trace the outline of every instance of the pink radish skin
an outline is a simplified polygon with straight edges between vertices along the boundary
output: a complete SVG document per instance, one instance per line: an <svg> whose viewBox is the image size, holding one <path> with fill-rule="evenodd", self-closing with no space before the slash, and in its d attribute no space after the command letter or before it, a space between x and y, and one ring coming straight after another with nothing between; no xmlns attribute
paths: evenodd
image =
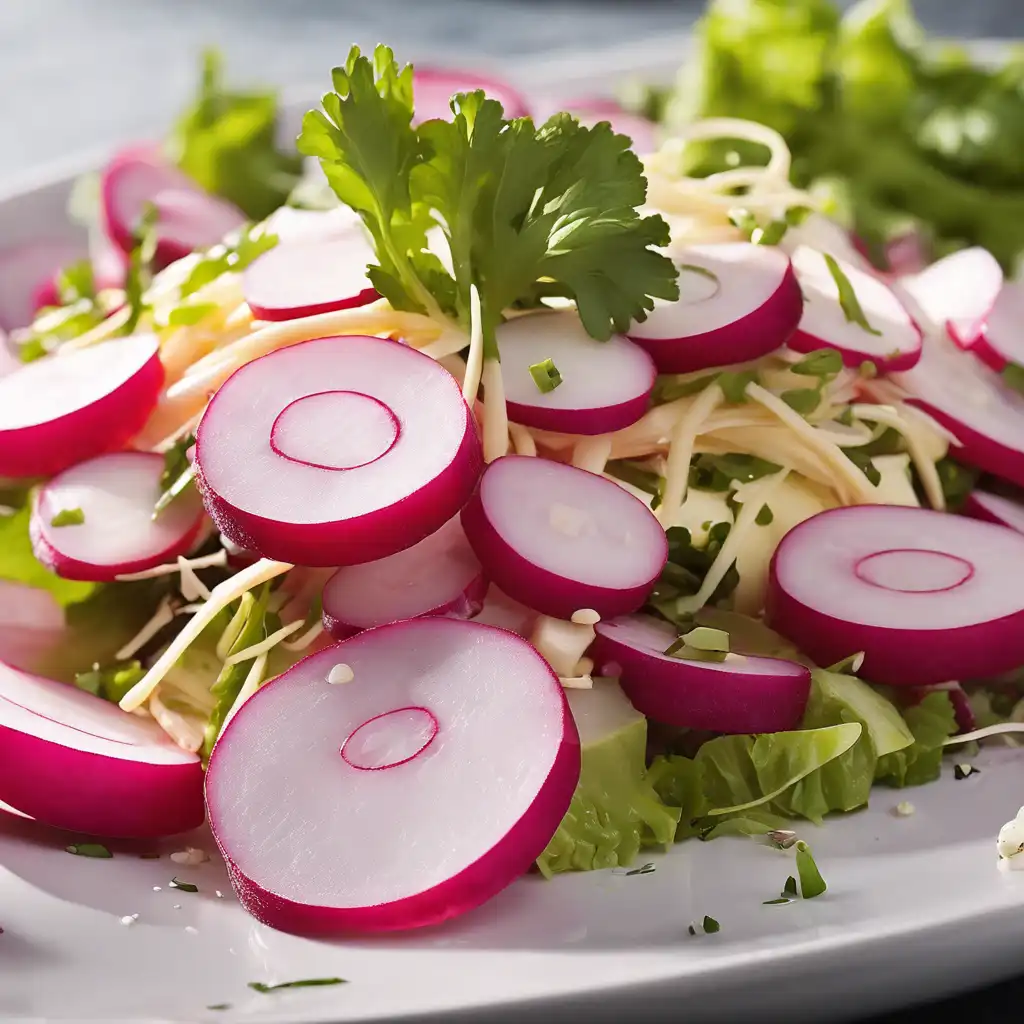
<svg viewBox="0 0 1024 1024"><path fill-rule="evenodd" d="M488 465L476 492L462 513L462 524L487 576L512 598L544 614L568 620L578 609L594 609L604 618L636 611L647 597L668 558L666 534L648 507L609 479L563 464L525 456L504 456Z"/></svg>
<svg viewBox="0 0 1024 1024"><path fill-rule="evenodd" d="M410 347L371 337L320 338L274 352L242 367L216 392L198 428L195 465L206 508L218 528L232 543L267 557L310 566L342 566L378 560L413 546L449 521L464 506L481 472L482 456L474 422L455 379L434 360Z"/></svg>
<svg viewBox="0 0 1024 1024"><path fill-rule="evenodd" d="M196 250L210 247L246 223L244 215L232 205L205 192L198 184L154 153L130 150L122 153L105 168L101 177L101 207L104 229L112 241L125 253L129 253L134 245L134 234L148 204L154 205L158 212L155 264L162 268Z"/></svg>
<svg viewBox="0 0 1024 1024"><path fill-rule="evenodd" d="M982 328L971 344L970 351L986 365L1001 373L1009 364L1024 365L1024 286L1019 280L1004 284Z"/></svg>
<svg viewBox="0 0 1024 1024"><path fill-rule="evenodd" d="M803 314L798 328L787 344L792 350L807 353L827 347L839 351L846 366L857 367L867 361L873 362L880 372L909 371L921 357L922 334L893 291L877 277L841 260L836 261L848 280L869 325L877 334L873 334L858 323L849 321L840 303L838 288L821 253L807 246L799 246L792 255L793 267L804 296Z"/></svg>
<svg viewBox="0 0 1024 1024"><path fill-rule="evenodd" d="M143 427L156 403L165 378L157 339L154 335L142 334L95 345L72 353L48 356L0 379L0 475L17 478L52 475L76 463L123 446Z"/></svg>
<svg viewBox="0 0 1024 1024"><path fill-rule="evenodd" d="M71 467L50 480L37 494L29 527L36 559L66 579L111 582L119 575L141 571L170 561L192 549L205 519L201 501L194 489L182 494L153 520L153 511L160 494L164 460L158 453L123 452L103 455ZM53 527L52 520L59 512L71 509L81 509L85 517L82 524Z"/></svg>
<svg viewBox="0 0 1024 1024"><path fill-rule="evenodd" d="M598 675L616 677L633 706L645 716L673 726L733 734L778 732L798 728L810 691L810 671L804 666L780 659L731 655L722 663L687 661L664 655L664 651L678 638L675 628L649 616L636 615L600 622L595 627L597 636L589 652Z"/></svg>
<svg viewBox="0 0 1024 1024"><path fill-rule="evenodd" d="M529 115L530 111L525 99L508 85L495 79L471 72L452 71L416 66L413 77L413 88L415 112L414 125L433 119L452 120L450 101L455 94L483 90L489 98L499 101L502 105L505 118L512 119Z"/></svg>
<svg viewBox="0 0 1024 1024"><path fill-rule="evenodd" d="M972 247L952 254L932 264L901 284L908 288L913 298L922 305L931 320L938 326L943 326L952 340L963 349L971 349L978 340L1003 287L1003 274L998 262L986 249Z"/></svg>
<svg viewBox="0 0 1024 1024"><path fill-rule="evenodd" d="M342 568L329 579L323 590L322 601L324 626L333 638L342 640L364 629L422 616L439 615L470 619L481 611L488 584L456 516L436 532L412 547L376 562Z"/></svg>
<svg viewBox="0 0 1024 1024"><path fill-rule="evenodd" d="M124 713L109 703L72 687L0 664L0 743L5 755L0 760L0 799L24 814L53 827L107 837L146 838L176 834L196 827L203 822L202 769L198 758L176 746L153 721Z"/></svg>
<svg viewBox="0 0 1024 1024"><path fill-rule="evenodd" d="M243 274L243 289L247 303L256 318L268 321L282 321L368 304L379 297L367 275L367 264L377 262L359 226L345 236L317 241L279 244L261 256Z"/></svg>
<svg viewBox="0 0 1024 1024"><path fill-rule="evenodd" d="M1020 533L1024 533L1024 504L1013 499L989 492L975 489L968 497L963 507L964 513L974 518L1002 525Z"/></svg>
<svg viewBox="0 0 1024 1024"><path fill-rule="evenodd" d="M311 937L389 931L435 925L481 905L527 871L549 841L568 808L580 771L579 738L563 692L549 666L525 640L504 630L454 619L422 618L372 629L308 657L261 688L232 718L213 751L205 783L211 827L240 901L254 917L271 927ZM336 665L348 666L352 681L332 686L327 680Z"/></svg>
<svg viewBox="0 0 1024 1024"><path fill-rule="evenodd" d="M758 359L788 343L803 314L803 299L788 257L780 248L742 243L698 245L672 253L679 270L680 299L674 302L655 301L655 307L645 322L633 324L627 335L651 355L660 373L684 373Z"/></svg>
<svg viewBox="0 0 1024 1024"><path fill-rule="evenodd" d="M861 673L866 680L897 686L931 685L955 678L987 678L1024 663L1024 592L1015 584L1024 570L1024 536L989 523L924 509L892 506L856 506L825 511L800 524L784 537L772 558L766 602L768 624L793 642L817 664L831 664L862 650L866 656Z"/></svg>
<svg viewBox="0 0 1024 1024"><path fill-rule="evenodd" d="M497 331L508 416L514 422L541 429L583 435L595 435L614 431L638 421L646 413L657 375L654 363L641 347L618 335L602 342L589 337L575 312L561 311L520 316L500 326ZM562 383L549 392L542 392L530 372L530 366L550 358L562 376Z"/></svg>
<svg viewBox="0 0 1024 1024"><path fill-rule="evenodd" d="M29 326L46 295L45 290L60 269L82 257L82 247L64 239L48 239L9 246L0 251L0 329L8 331Z"/></svg>

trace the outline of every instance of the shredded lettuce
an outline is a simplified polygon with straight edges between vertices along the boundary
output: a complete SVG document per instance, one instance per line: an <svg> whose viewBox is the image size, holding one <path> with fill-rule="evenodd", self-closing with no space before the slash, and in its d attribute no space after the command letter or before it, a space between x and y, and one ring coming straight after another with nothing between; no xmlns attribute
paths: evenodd
<svg viewBox="0 0 1024 1024"><path fill-rule="evenodd" d="M681 811L662 802L646 773L644 759L647 731L647 719L633 710L615 681L598 679L593 689L568 691L569 702L582 739L582 768L579 782L567 814L536 865L547 878L564 871L601 869L631 864L642 847L668 846L674 839Z"/></svg>
<svg viewBox="0 0 1024 1024"><path fill-rule="evenodd" d="M875 771L876 781L899 787L927 783L940 777L943 752L943 742L957 730L953 705L948 695L940 690L926 695L919 703L906 709L903 714L914 741L904 748L880 758Z"/></svg>

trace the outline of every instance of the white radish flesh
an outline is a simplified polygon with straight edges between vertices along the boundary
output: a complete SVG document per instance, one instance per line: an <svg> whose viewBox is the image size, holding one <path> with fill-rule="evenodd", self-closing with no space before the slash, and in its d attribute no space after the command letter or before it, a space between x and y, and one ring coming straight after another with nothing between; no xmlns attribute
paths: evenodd
<svg viewBox="0 0 1024 1024"><path fill-rule="evenodd" d="M678 637L675 628L650 616L628 616L596 624L597 638L591 652L597 674L616 678L635 708L654 720L675 726L735 734L780 732L799 727L810 691L810 673L806 666L780 659L730 654L722 662L681 660L664 653Z"/></svg>
<svg viewBox="0 0 1024 1024"><path fill-rule="evenodd" d="M362 225L359 216L348 206L341 205L327 210L304 209L290 206L282 206L264 221L264 232L276 236L280 245L290 245L294 243L317 242L346 237Z"/></svg>
<svg viewBox="0 0 1024 1024"><path fill-rule="evenodd" d="M195 463L206 507L221 533L235 544L267 557L309 566L340 566L378 560L415 544L444 525L463 507L480 474L481 454L473 420L455 379L433 360L408 346L368 336L314 339L270 354L241 367L215 394L198 428Z"/></svg>
<svg viewBox="0 0 1024 1024"><path fill-rule="evenodd" d="M342 568L329 579L323 589L322 602L325 629L336 639L344 639L364 629L426 615L442 615L470 619L481 610L487 586L482 569L466 538L459 519L455 517L433 534L411 547L381 560Z"/></svg>
<svg viewBox="0 0 1024 1024"><path fill-rule="evenodd" d="M579 739L563 693L551 670L527 642L507 631L453 619L423 618L372 629L309 657L262 687L239 709L213 750L205 787L211 824L241 903L258 919L271 927L310 936L390 931L440 923L482 904L525 872L547 844L569 806L580 771ZM339 665L345 667L343 686L328 682Z"/></svg>
<svg viewBox="0 0 1024 1024"><path fill-rule="evenodd" d="M488 465L475 495L462 513L463 527L488 577L514 599L554 618L569 619L579 609L592 608L604 617L635 611L642 604L667 561L668 548L664 531L648 507L606 478L559 463L522 456L506 456Z"/></svg>
<svg viewBox="0 0 1024 1024"><path fill-rule="evenodd" d="M152 568L187 552L194 545L203 523L203 507L195 488L187 490L153 519L154 508L161 494L161 480L165 459L156 453L124 452L103 455L79 464L55 476L39 492L33 507L30 529L36 558L64 578L95 581L113 581L117 576ZM54 527L55 517L71 510L82 510L83 522Z"/></svg>
<svg viewBox="0 0 1024 1024"><path fill-rule="evenodd" d="M828 266L824 254L807 246L799 246L792 255L793 267L804 296L804 310L798 329L789 342L789 347L800 352L809 352L826 347L838 350L847 366L857 367L868 360L883 372L908 370L919 360L922 346L921 333L894 292L879 278L842 260L836 260L837 266L848 282L868 326L852 320L840 300L839 287Z"/></svg>
<svg viewBox="0 0 1024 1024"><path fill-rule="evenodd" d="M923 509L866 505L827 511L801 523L782 540L772 561L767 602L768 622L818 664L831 664L862 650L865 654L862 676L874 682L902 686L935 684L954 678L986 678L1024 663L1024 593L1016 582L1024 572L1024 536L993 524Z"/></svg>
<svg viewBox="0 0 1024 1024"><path fill-rule="evenodd" d="M203 820L202 769L198 758L175 745L153 721L125 714L111 704L67 685L25 673L0 663L0 790L0 799L46 825L102 836L143 838L174 834L196 828Z"/></svg>
<svg viewBox="0 0 1024 1024"><path fill-rule="evenodd" d="M970 351L981 359L986 365L1000 372L1009 364L1024 365L1024 283L1018 280L1004 284L982 328L974 339Z"/></svg>
<svg viewBox="0 0 1024 1024"><path fill-rule="evenodd" d="M256 318L269 321L289 320L364 305L379 297L367 275L367 265L375 261L375 257L359 225L343 236L315 241L281 243L262 255L243 274L243 289L245 298Z"/></svg>
<svg viewBox="0 0 1024 1024"><path fill-rule="evenodd" d="M15 477L48 476L85 459L123 446L142 428L156 404L164 378L155 336L142 334L107 342L69 353L48 356L0 379L0 475Z"/></svg>
<svg viewBox="0 0 1024 1024"><path fill-rule="evenodd" d="M650 357L637 345L618 335L602 342L589 337L575 311L557 311L518 317L498 327L497 333L508 416L514 422L550 431L589 435L611 432L637 422L647 410L657 371ZM529 368L550 358L562 379L555 389L542 393Z"/></svg>
<svg viewBox="0 0 1024 1024"><path fill-rule="evenodd" d="M694 246L672 252L679 270L680 298L673 302L655 299L655 307L644 322L632 324L627 335L650 353L661 373L683 373L761 358L786 344L798 325L803 309L801 294L788 257L780 248L746 243L725 243Z"/></svg>
<svg viewBox="0 0 1024 1024"><path fill-rule="evenodd" d="M199 249L211 247L244 224L246 218L236 207L206 192L191 179L154 153L131 150L118 155L104 170L101 177L101 207L105 232L127 254L134 246L134 235L147 207L153 205L157 212L156 234L158 239L155 260L158 266L165 266Z"/></svg>
<svg viewBox="0 0 1024 1024"><path fill-rule="evenodd" d="M489 98L499 101L502 105L505 118L512 119L528 115L529 109L525 99L510 86L498 80L476 73L417 66L413 74L414 123L418 124L431 119L452 120L450 101L455 94L483 90Z"/></svg>
<svg viewBox="0 0 1024 1024"><path fill-rule="evenodd" d="M82 256L82 247L64 239L49 239L9 246L0 251L0 330L10 331L30 325L37 310L50 296L47 290L56 273Z"/></svg>
<svg viewBox="0 0 1024 1024"><path fill-rule="evenodd" d="M1024 533L1024 504L1017 500L975 488L968 497L963 508L964 512L972 517L1005 526L1020 533Z"/></svg>

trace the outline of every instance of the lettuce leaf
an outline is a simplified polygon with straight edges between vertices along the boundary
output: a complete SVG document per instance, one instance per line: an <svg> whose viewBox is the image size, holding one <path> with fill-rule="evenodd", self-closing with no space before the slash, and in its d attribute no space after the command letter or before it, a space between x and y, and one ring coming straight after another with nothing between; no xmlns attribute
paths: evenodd
<svg viewBox="0 0 1024 1024"><path fill-rule="evenodd" d="M644 761L647 727L645 718L633 710L615 681L598 679L593 690L568 691L569 701L583 742L581 777L568 812L551 841L536 862L540 871L548 878L560 872L608 868L631 864L642 847L667 846L674 840L681 811L662 802L647 774Z"/></svg>
<svg viewBox="0 0 1024 1024"><path fill-rule="evenodd" d="M957 731L954 708L948 694L938 691L928 694L917 704L906 709L903 714L914 741L905 748L880 758L875 771L875 781L898 787L924 784L940 777L943 752L943 741Z"/></svg>

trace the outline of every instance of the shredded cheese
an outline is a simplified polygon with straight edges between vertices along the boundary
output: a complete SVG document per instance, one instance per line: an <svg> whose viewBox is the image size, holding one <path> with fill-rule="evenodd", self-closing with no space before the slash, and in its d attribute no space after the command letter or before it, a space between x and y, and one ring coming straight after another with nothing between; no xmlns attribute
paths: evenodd
<svg viewBox="0 0 1024 1024"><path fill-rule="evenodd" d="M496 359L488 359L483 362L482 381L485 393L483 429L483 445L485 462L489 463L507 454L509 441L507 409L500 361Z"/></svg>
<svg viewBox="0 0 1024 1024"><path fill-rule="evenodd" d="M304 620L297 620L282 627L258 643L228 656L225 661L226 666L234 665L263 655L267 653L283 640L292 635L304 626Z"/></svg>
<svg viewBox="0 0 1024 1024"><path fill-rule="evenodd" d="M534 457L538 454L535 440L529 429L521 425L509 422L509 433L515 453L523 456Z"/></svg>
<svg viewBox="0 0 1024 1024"><path fill-rule="evenodd" d="M600 475L603 474L612 450L612 440L609 434L581 438L577 443L573 451L572 466Z"/></svg>
<svg viewBox="0 0 1024 1024"><path fill-rule="evenodd" d="M116 581L123 582L156 578L167 575L173 575L181 572L181 563L185 562L190 570L226 565L227 552L223 550L212 554L191 559L181 558L175 563L167 563L134 573L117 575Z"/></svg>
<svg viewBox="0 0 1024 1024"><path fill-rule="evenodd" d="M281 646L285 649L291 651L298 651L306 649L314 643L324 632L323 621L316 621L306 632L302 634L293 641L282 641Z"/></svg>
<svg viewBox="0 0 1024 1024"><path fill-rule="evenodd" d="M181 656L215 618L219 612L246 593L263 583L291 570L293 564L262 559L216 586L202 609L189 621L143 678L120 701L121 710L132 711L145 702Z"/></svg>
<svg viewBox="0 0 1024 1024"><path fill-rule="evenodd" d="M680 418L673 431L669 450L666 477L662 501L657 511L658 520L664 525L672 525L685 498L691 461L697 436L706 419L724 400L723 392L716 383L704 390L686 413Z"/></svg>
<svg viewBox="0 0 1024 1024"><path fill-rule="evenodd" d="M169 598L165 597L160 603L151 619L140 629L138 633L115 653L115 660L122 661L130 659L168 624L172 622L175 616Z"/></svg>
<svg viewBox="0 0 1024 1024"><path fill-rule="evenodd" d="M183 556L178 556L177 565L181 576L180 585L180 592L186 601L194 601L198 599L209 600L211 592L199 578L187 559Z"/></svg>

